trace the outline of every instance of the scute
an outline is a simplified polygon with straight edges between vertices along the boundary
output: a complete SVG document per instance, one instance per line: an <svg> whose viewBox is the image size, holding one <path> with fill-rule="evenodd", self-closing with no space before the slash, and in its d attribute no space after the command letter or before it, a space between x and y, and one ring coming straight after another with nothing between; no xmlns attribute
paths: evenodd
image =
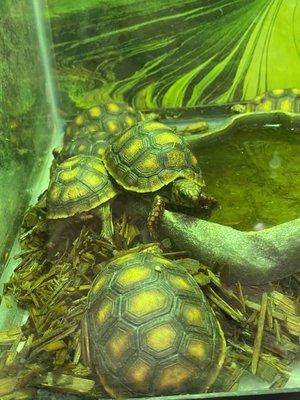
<svg viewBox="0 0 300 400"><path fill-rule="evenodd" d="M118 365L121 360L126 357L126 354L129 350L131 346L131 338L132 334L128 329L117 326L112 333L108 339L105 345L106 349L106 353L110 356L115 365Z"/></svg>
<svg viewBox="0 0 300 400"><path fill-rule="evenodd" d="M154 140L156 144L160 145L178 143L182 143L182 141L180 137L172 132L168 132L166 129L161 133L157 133L157 134L153 136L153 140Z"/></svg>
<svg viewBox="0 0 300 400"><path fill-rule="evenodd" d="M94 106L87 110L88 115L92 118L96 118L100 117L100 116L102 113L101 107L98 106Z"/></svg>
<svg viewBox="0 0 300 400"><path fill-rule="evenodd" d="M147 157L140 157L138 161L135 164L135 169L138 174L138 175L146 177L150 176L149 177L160 173L162 168L160 160L158 156L160 156L153 153L147 153Z"/></svg>
<svg viewBox="0 0 300 400"><path fill-rule="evenodd" d="M107 390L117 396L155 395L200 392L206 389L213 383L224 361L225 345L223 334L213 312L197 284L182 266L157 254L149 253L132 253L119 256L109 261L96 278L88 298L88 305L85 317L92 365ZM140 267L141 273L134 277ZM110 302L112 298L116 307Z"/></svg>
<svg viewBox="0 0 300 400"><path fill-rule="evenodd" d="M162 394L168 395L180 393L180 390L185 383L190 381L191 383L190 389L189 393L194 391L193 382L198 374L197 368L193 365L188 363L184 360L175 361L170 365L163 366L159 371L156 377L154 384L154 390Z"/></svg>
<svg viewBox="0 0 300 400"><path fill-rule="evenodd" d="M152 370L151 366L151 362L147 360L143 360L142 358L137 358L136 360L134 359L128 364L127 371L124 371L124 377L131 387L135 386L137 391L140 392L147 390L148 392L147 381L149 383Z"/></svg>
<svg viewBox="0 0 300 400"><path fill-rule="evenodd" d="M190 179L198 183L202 182L201 172L197 163L193 155L182 138L174 133L171 128L161 123L153 121L141 121L122 135L115 138L108 147L104 154L104 163L110 175L124 188L132 191L144 193L156 191L179 177Z"/></svg>
<svg viewBox="0 0 300 400"><path fill-rule="evenodd" d="M130 322L135 323L140 323L148 320L152 317L154 317L158 314L162 315L167 313L171 310L172 303L170 299L169 293L159 288L152 287L148 287L141 291L137 292L133 290L126 296L124 315Z"/></svg>
<svg viewBox="0 0 300 400"><path fill-rule="evenodd" d="M112 300L108 298L104 298L102 302L99 306L99 308L97 314L97 323L101 325L102 325L105 323L112 313L113 307L113 302Z"/></svg>
<svg viewBox="0 0 300 400"><path fill-rule="evenodd" d="M143 331L142 334L144 339L142 342L143 351L154 357L158 355L161 356L164 352L167 356L172 353L176 354L180 343L183 337L184 333L181 328L177 321L172 318L165 318L162 323L158 323L153 325L151 321L143 327Z"/></svg>
<svg viewBox="0 0 300 400"><path fill-rule="evenodd" d="M209 347L207 341L199 340L198 338L190 337L189 338L186 342L186 349L187 357L192 358L196 360L200 360L203 361L209 359L212 355L206 351Z"/></svg>
<svg viewBox="0 0 300 400"><path fill-rule="evenodd" d="M134 161L139 154L140 154L144 147L143 139L139 138L135 138L134 140L130 141L129 141L123 146L122 151L122 159L126 162L130 163Z"/></svg>
<svg viewBox="0 0 300 400"><path fill-rule="evenodd" d="M63 162L53 171L50 182L47 194L47 209L48 207L47 217L51 219L65 218L70 217L83 212L89 211L98 206L115 197L117 193L110 181L102 162L98 158L90 156L81 155L72 157Z"/></svg>

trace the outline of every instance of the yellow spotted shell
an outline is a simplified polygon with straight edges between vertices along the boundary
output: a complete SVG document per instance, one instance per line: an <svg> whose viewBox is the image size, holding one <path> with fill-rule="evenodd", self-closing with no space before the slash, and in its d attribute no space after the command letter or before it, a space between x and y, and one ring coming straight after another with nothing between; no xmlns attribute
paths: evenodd
<svg viewBox="0 0 300 400"><path fill-rule="evenodd" d="M186 144L183 138L166 125L152 120L146 120L138 123L121 135L117 136L106 149L103 160L106 168L110 175L124 188L131 191L143 193L152 192L156 191L178 178L186 178L199 184L203 185L202 175L196 158Z"/></svg>
<svg viewBox="0 0 300 400"><path fill-rule="evenodd" d="M245 112L266 112L276 110L287 112L300 113L300 89L293 88L289 89L274 89L263 94L250 101L245 106Z"/></svg>
<svg viewBox="0 0 300 400"><path fill-rule="evenodd" d="M67 159L55 168L52 173L50 183L47 192L47 217L51 219L66 218L91 210L116 196L117 193L107 174L104 166L101 160L97 157L84 155L79 155Z"/></svg>
<svg viewBox="0 0 300 400"><path fill-rule="evenodd" d="M121 102L115 102L111 101L111 102L104 103L90 107L90 108L79 113L67 127L65 132L64 141L65 144L80 135L85 134L91 135L96 132L104 132L108 134L113 135L121 133L132 126L139 121L143 119L143 115L125 103Z"/></svg>
<svg viewBox="0 0 300 400"><path fill-rule="evenodd" d="M132 396L188 393L206 391L216 379L225 357L225 340L218 321L198 285L182 266L159 255L147 253L133 253L117 257L109 262L95 279L88 298L88 306L85 318L86 353L90 355L89 363L108 393L114 396Z"/></svg>

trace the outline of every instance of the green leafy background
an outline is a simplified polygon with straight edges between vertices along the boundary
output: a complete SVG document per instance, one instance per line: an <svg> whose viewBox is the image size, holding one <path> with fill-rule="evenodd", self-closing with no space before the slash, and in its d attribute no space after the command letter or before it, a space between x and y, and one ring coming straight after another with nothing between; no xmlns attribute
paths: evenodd
<svg viewBox="0 0 300 400"><path fill-rule="evenodd" d="M300 0L151 0L146 2L137 0L79 0L75 2L66 0L48 0L61 90L77 106L84 107L108 97L127 100L140 108L180 106L192 106L211 103L220 103L244 99L250 99L270 89L289 87L300 87Z"/></svg>

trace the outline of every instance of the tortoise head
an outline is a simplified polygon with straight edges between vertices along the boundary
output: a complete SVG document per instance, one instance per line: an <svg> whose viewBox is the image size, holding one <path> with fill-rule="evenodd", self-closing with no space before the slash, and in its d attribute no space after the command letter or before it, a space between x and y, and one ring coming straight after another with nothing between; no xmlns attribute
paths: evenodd
<svg viewBox="0 0 300 400"><path fill-rule="evenodd" d="M178 206L182 206L190 208L199 207L210 209L216 206L217 202L214 198L206 196L202 191L202 190L205 185L203 181L199 183L188 179L179 179L174 181L172 186L171 193L171 201Z"/></svg>
<svg viewBox="0 0 300 400"><path fill-rule="evenodd" d="M197 206L201 197L202 190L203 186L195 182L188 179L178 179L173 182L171 194L171 201L175 204L180 206L189 207L189 208Z"/></svg>

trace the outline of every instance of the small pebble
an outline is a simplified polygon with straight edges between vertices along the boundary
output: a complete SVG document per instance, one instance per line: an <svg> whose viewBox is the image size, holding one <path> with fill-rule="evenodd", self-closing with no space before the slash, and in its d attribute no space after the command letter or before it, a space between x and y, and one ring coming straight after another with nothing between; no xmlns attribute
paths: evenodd
<svg viewBox="0 0 300 400"><path fill-rule="evenodd" d="M265 224L262 222L257 223L256 225L254 225L253 229L256 231L260 231L264 229L265 229Z"/></svg>

